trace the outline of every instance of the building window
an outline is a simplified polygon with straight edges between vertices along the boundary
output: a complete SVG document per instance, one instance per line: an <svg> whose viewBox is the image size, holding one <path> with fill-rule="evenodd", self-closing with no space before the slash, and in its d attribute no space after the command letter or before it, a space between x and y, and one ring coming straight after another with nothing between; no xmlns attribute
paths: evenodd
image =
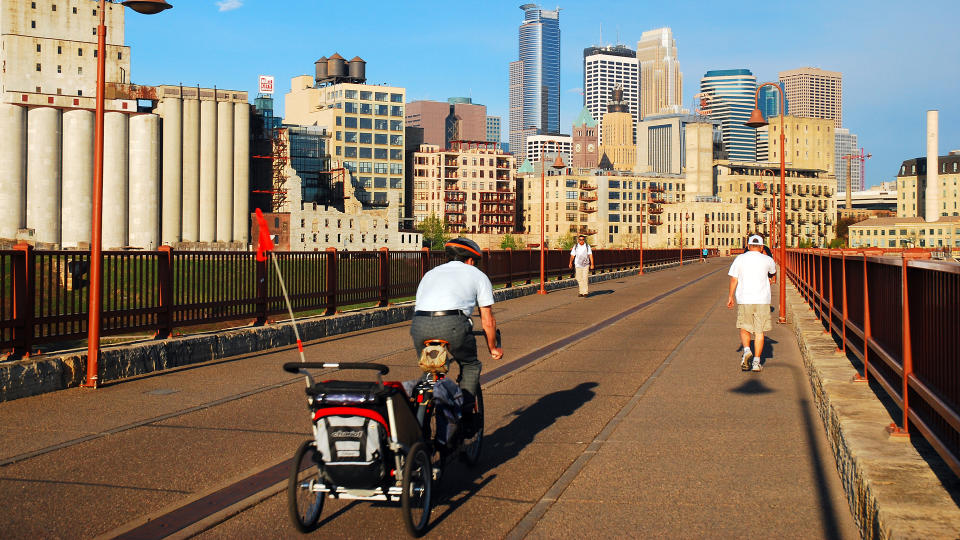
<svg viewBox="0 0 960 540"><path fill-rule="evenodd" d="M57 72L58 74L62 73L62 67L63 66L59 65L57 67Z"/></svg>
<svg viewBox="0 0 960 540"><path fill-rule="evenodd" d="M62 48L63 47L59 46L57 48L57 55L62 54Z"/></svg>
<svg viewBox="0 0 960 540"><path fill-rule="evenodd" d="M82 75L83 71L82 65L81 67L78 67L78 75Z"/></svg>
<svg viewBox="0 0 960 540"><path fill-rule="evenodd" d="M83 50L82 48L78 48L78 56L83 56Z"/></svg>
<svg viewBox="0 0 960 540"><path fill-rule="evenodd" d="M78 12L76 7L73 7L72 9L72 13L74 14L78 14L76 13Z"/></svg>
<svg viewBox="0 0 960 540"><path fill-rule="evenodd" d="M31 28L36 28L36 21L31 21Z"/></svg>
<svg viewBox="0 0 960 540"><path fill-rule="evenodd" d="M54 13L57 9L57 7L54 3L54 5L52 5L52 11L54 11Z"/></svg>
<svg viewBox="0 0 960 540"><path fill-rule="evenodd" d="M38 63L36 65L36 71L39 72L41 71L41 65L42 64Z"/></svg>
<svg viewBox="0 0 960 540"><path fill-rule="evenodd" d="M122 60L122 52L118 52L118 60Z"/></svg>
<svg viewBox="0 0 960 540"><path fill-rule="evenodd" d="M38 44L36 46L36 52L41 52L41 46L42 45Z"/></svg>

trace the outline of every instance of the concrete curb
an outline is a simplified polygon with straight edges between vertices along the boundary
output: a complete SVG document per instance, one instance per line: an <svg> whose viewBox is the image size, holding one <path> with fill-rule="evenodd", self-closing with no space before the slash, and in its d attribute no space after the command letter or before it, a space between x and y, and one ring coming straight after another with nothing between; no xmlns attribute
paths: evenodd
<svg viewBox="0 0 960 540"><path fill-rule="evenodd" d="M108 382L168 369L292 345L297 342L292 328L287 322L259 327L249 327L103 348L100 369L100 382ZM86 372L86 350L59 355L41 355L24 360L0 364L0 402L76 387L83 382ZM355 331L405 322L413 316L413 302L403 304L355 311L326 316L298 319L298 328L304 342ZM497 302L537 293L539 284L529 284L494 291ZM594 283L638 274L637 268L592 275L589 282ZM547 282L546 290L555 290L577 286L573 278ZM671 267L678 263L671 263L657 266L645 266L645 273Z"/></svg>
<svg viewBox="0 0 960 540"><path fill-rule="evenodd" d="M874 539L909 538L957 538L960 530L960 510L953 497L960 497L960 482L945 465L939 478L930 462L943 464L937 458L927 462L917 448L927 446L923 441L916 448L908 439L891 438L885 429L892 417L868 384L852 382L856 370L847 357L836 351L837 344L830 334L824 333L823 326L796 290L788 285L788 318L798 340L818 410L837 463L838 471L846 491L849 505L863 538Z"/></svg>

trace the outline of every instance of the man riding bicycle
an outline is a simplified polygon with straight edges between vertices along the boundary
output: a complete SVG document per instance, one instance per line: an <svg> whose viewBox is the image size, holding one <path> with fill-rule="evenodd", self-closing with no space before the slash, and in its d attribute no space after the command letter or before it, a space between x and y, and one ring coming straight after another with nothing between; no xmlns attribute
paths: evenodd
<svg viewBox="0 0 960 540"><path fill-rule="evenodd" d="M444 247L451 260L427 272L420 282L416 295L415 311L410 331L418 356L424 348L424 341L435 339L445 340L453 357L460 365L460 374L458 382L464 395L464 411L471 411L478 389L482 364L478 359L471 315L475 306L479 306L482 327L485 334L487 347L493 359L500 359L503 355L502 349L496 346L496 323L491 307L494 303L491 281L477 266L481 260L481 250L474 241L462 237L448 241Z"/></svg>

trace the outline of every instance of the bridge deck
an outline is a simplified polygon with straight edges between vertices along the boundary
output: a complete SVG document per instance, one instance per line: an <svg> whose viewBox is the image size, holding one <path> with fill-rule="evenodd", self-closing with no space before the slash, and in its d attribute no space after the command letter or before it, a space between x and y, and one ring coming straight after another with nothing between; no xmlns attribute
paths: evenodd
<svg viewBox="0 0 960 540"><path fill-rule="evenodd" d="M714 261L591 285L591 297L578 299L575 288L501 303L494 308L504 334L506 357L500 362L484 359L487 432L482 463L474 470L455 463L442 480L443 501L434 512L432 534L450 537L549 537L590 535L697 537L760 536L858 538L815 408L795 340L785 327L770 332L766 367L761 374L740 372L734 312L725 308L728 259ZM267 481L274 489L244 491L245 480L290 458L309 430L301 379L282 372L280 363L297 359L293 348L138 378L93 391L76 389L0 404L0 494L8 507L0 519L6 537L73 537L114 536L152 519L149 534L202 531L203 537L295 537L277 477ZM407 323L314 342L305 347L310 360L378 361L392 366L391 379L413 378L417 375ZM395 506L328 501L321 534L337 537L403 536L400 512Z"/></svg>

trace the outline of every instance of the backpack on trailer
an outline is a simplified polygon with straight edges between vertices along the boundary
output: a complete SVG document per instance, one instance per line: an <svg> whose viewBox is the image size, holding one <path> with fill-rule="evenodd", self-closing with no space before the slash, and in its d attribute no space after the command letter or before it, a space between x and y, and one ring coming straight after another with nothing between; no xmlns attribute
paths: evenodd
<svg viewBox="0 0 960 540"><path fill-rule="evenodd" d="M322 459L320 469L324 479L332 485L355 489L372 489L384 483L389 464L386 458L389 451L389 428L385 403L387 398L401 390L388 386L380 386L375 383L344 381L331 381L317 384L311 389L317 449Z"/></svg>

